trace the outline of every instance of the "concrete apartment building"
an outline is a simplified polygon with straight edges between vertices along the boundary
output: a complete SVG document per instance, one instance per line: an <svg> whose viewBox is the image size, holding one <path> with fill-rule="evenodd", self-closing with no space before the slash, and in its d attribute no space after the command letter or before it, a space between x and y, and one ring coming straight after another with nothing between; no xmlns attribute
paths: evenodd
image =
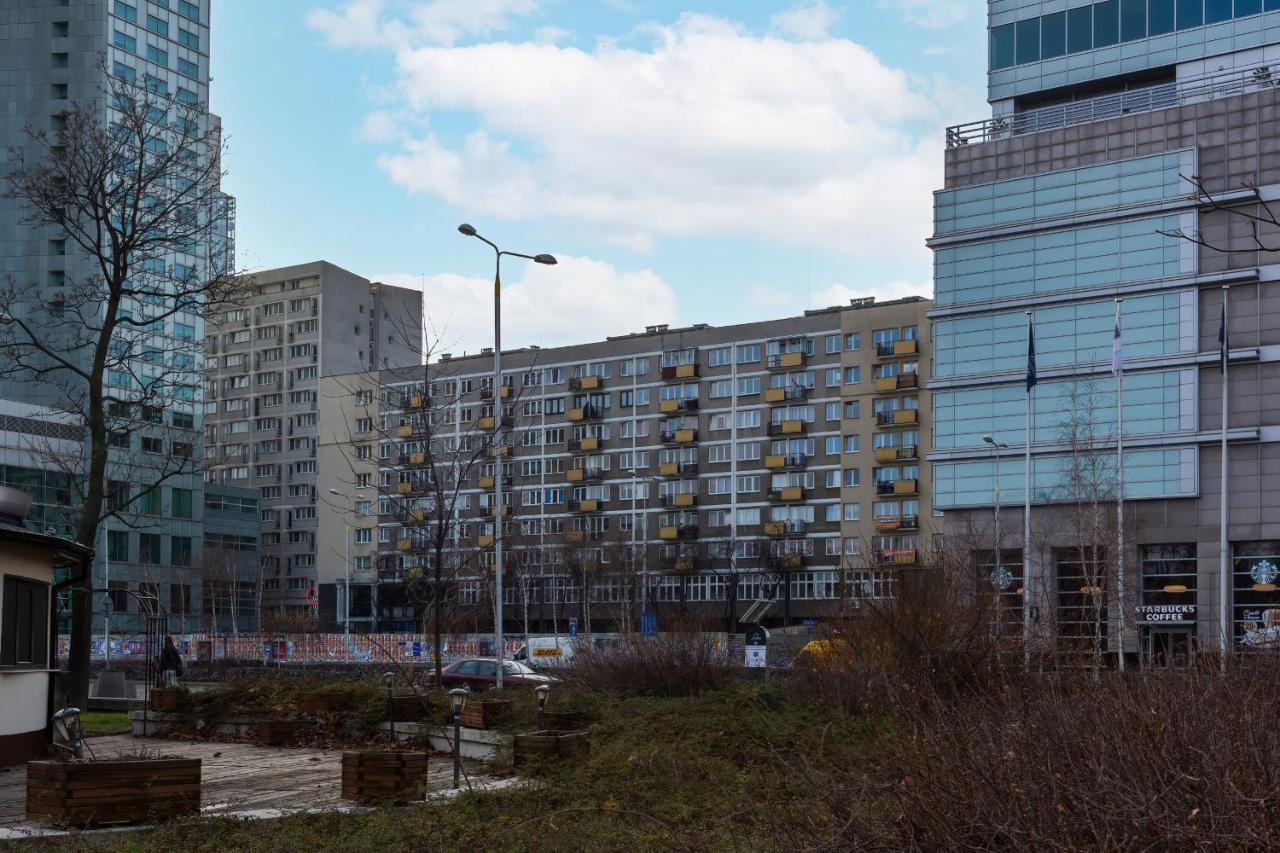
<svg viewBox="0 0 1280 853"><path fill-rule="evenodd" d="M1185 659L1197 643L1221 643L1219 553L1221 382L1218 334L1224 294L1229 294L1229 519L1231 633L1236 643L1251 644L1271 630L1280 596L1273 577L1280 554L1280 495L1270 487L1280 464L1280 415L1271 402L1280 390L1280 324L1272 289L1279 270L1274 229L1262 228L1255 244L1246 218L1280 186L1280 96L1274 83L1280 55L1280 10L1256 0L993 0L989 5L991 118L948 130L944 188L935 197L935 300L933 310L934 500L945 513L947 541L986 537L974 550L981 576L993 566L991 527L998 470L1006 521L1000 550L1013 608L1031 607L1026 625L1061 651L1118 651L1158 663ZM1103 541L1085 542L1073 529L1072 448L1082 446L1063 420L1075 403L1093 426L1084 458L1101 458L1107 519L1115 517L1116 382L1111 370L1115 298L1122 297L1124 551L1114 521ZM1032 536L1028 544L1022 534L1027 310L1032 312L1038 365L1032 429ZM1085 576L1089 561L1110 567L1102 581ZM994 460L984 434L1010 446ZM1194 175L1213 200L1195 192ZM1203 245L1178 236L1199 234Z"/></svg>
<svg viewBox="0 0 1280 853"><path fill-rule="evenodd" d="M268 609L303 613L315 610L306 598L316 583L319 552L317 546L318 513L330 486L322 484L318 459L320 409L327 404L321 391L321 376L357 373L393 366L412 365L421 361L422 293L373 282L323 261L255 273L250 277L253 294L243 306L224 312L205 337L204 432L205 477L208 483L256 490L260 500L262 581L261 600Z"/></svg>
<svg viewBox="0 0 1280 853"><path fill-rule="evenodd" d="M928 407L921 405L926 299L909 299L809 311L798 317L732 326L650 327L647 331L579 345L503 352L503 403L495 406L491 353L443 358L424 368L324 379L322 397L346 402L322 417L321 466L347 473L338 491L352 490L353 515L339 499L322 525L321 602L336 595L339 614L347 566L327 556L345 550L346 520L354 518L352 561L352 628L407 629L422 625L431 591L431 490L423 466L457 464L463 476L450 535L455 537L458 580L449 595L462 626L485 631L492 626L491 566L494 560L496 480L503 482L506 621L510 630L563 630L570 618L604 631L648 609L664 619L684 612L718 625L743 621L776 624L834 613L851 591L882 593L885 567L916 565L930 526L929 477L921 468ZM428 451L427 433L461 451Z"/></svg>
<svg viewBox="0 0 1280 853"><path fill-rule="evenodd" d="M220 120L206 111L209 98L210 0L0 0L0 145L0 150L23 149L29 157L39 157L26 129L56 132L71 105L94 103L108 116L108 76L170 96L184 115L216 131ZM106 523L93 568L95 587L106 587L108 566L112 588L138 590L145 581L162 602L169 602L170 580L181 588L200 562L202 479L196 471L167 479L164 486L133 506L127 517ZM135 376L150 377L165 369L174 381L189 371L189 381L151 434L146 429L111 447L111 473L143 484L168 454L195 454L200 432L199 367L187 352L205 331L197 314L179 313L150 327L135 343L153 360L107 375L108 388L119 390ZM27 212L18 201L0 199L0 279L34 289L44 304L57 304L70 283L88 281L96 264L54 229L26 224ZM222 259L233 253L233 199L222 197L222 210L214 212L226 228L214 241L197 243L165 260L174 268L205 269L215 252ZM21 446L12 452L24 455L21 477L56 478L58 465L31 458L31 436L67 428L57 413L49 413L48 429L31 425L32 410L23 417ZM53 383L14 380L0 383L0 399L37 407L62 407L63 395ZM131 598L122 592L114 597L129 607L113 621L127 632L138 625ZM155 307L137 303L123 307L135 317L150 317ZM61 506L53 525L62 533L69 532L70 514ZM104 596L94 604L98 632L107 602ZM54 489L60 500L70 490ZM48 339L57 340L58 331L49 330Z"/></svg>

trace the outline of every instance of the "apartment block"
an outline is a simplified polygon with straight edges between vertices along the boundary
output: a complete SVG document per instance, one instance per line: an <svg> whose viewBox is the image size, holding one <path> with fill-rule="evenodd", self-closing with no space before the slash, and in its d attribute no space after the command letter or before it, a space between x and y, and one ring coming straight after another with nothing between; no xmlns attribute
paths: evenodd
<svg viewBox="0 0 1280 853"><path fill-rule="evenodd" d="M572 346L503 352L503 379L495 395L491 351L464 357L445 356L417 370L383 371L378 378L328 377L324 394L349 400L344 414L334 416L332 455L358 458L333 465L352 472L361 527L353 555L353 625L391 629L421 626L433 594L433 506L441 480L427 469L453 466L462 474L448 527L450 570L446 604L456 625L485 631L492 626L492 581L498 525L502 523L507 630L566 630L570 619L603 631L651 611L664 621L686 617L735 631L739 622L781 624L835 613L857 591L883 593L885 565L914 565L929 522L928 477L921 474L920 331L929 301L910 299L809 311L802 316L733 326L650 327L643 332ZM340 600L347 566L325 558L320 585L332 584ZM328 532L332 552L344 530L338 506Z"/></svg>
<svg viewBox="0 0 1280 853"><path fill-rule="evenodd" d="M381 368L416 364L421 360L422 293L374 282L322 261L255 273L249 277L253 294L243 306L229 310L211 324L205 343L204 457L207 483L256 490L261 521L262 598L266 608L304 615L316 609L306 600L316 584L319 553L317 549L318 504L329 496L320 474L318 454L322 375L363 373Z"/></svg>
<svg viewBox="0 0 1280 853"><path fill-rule="evenodd" d="M1273 575L1280 553L1280 496L1269 484L1280 463L1276 407L1280 329L1273 289L1279 268L1270 226L1255 234L1249 220L1280 185L1276 75L1280 58L1280 9L1250 0L994 1L989 4L991 117L948 129L944 188L935 195L935 301L932 311L934 502L944 512L947 541L970 541L977 575L997 584L1032 636L1063 652L1120 654L1153 663L1185 662L1197 646L1223 643L1220 614L1229 612L1231 644L1246 647L1263 644L1280 606ZM1229 340L1228 495L1220 487L1223 387L1218 338L1225 298ZM1029 428L1025 411L1028 321L1034 331L1038 373ZM1031 443L1031 539L1023 534L1024 454ZM1078 507L1102 505L1104 524L1082 532ZM1228 571L1220 571L1220 510L1227 501ZM1112 367L1117 311L1123 364L1123 395ZM992 532L997 501L1006 513L998 547Z"/></svg>

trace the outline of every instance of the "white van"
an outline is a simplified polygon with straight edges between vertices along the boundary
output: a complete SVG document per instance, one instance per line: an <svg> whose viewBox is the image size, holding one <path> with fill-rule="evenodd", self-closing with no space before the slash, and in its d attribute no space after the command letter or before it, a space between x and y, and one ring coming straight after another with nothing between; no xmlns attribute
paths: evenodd
<svg viewBox="0 0 1280 853"><path fill-rule="evenodd" d="M513 656L515 660L527 663L528 665L536 668L562 666L568 665L574 655L574 641L568 637L547 636L549 637L531 637L525 646L521 647Z"/></svg>

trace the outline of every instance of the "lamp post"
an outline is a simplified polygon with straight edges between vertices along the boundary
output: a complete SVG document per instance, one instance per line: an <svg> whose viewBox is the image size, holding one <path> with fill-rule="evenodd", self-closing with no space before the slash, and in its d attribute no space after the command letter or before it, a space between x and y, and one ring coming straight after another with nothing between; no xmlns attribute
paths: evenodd
<svg viewBox="0 0 1280 853"><path fill-rule="evenodd" d="M392 687L394 676L393 672L387 672L382 675L387 692L389 732L392 747L394 748L396 742L395 725L395 715L394 699Z"/></svg>
<svg viewBox="0 0 1280 853"><path fill-rule="evenodd" d="M53 714L53 723L55 731L64 742L76 760L84 760L83 730L80 719L80 710L74 707L66 707Z"/></svg>
<svg viewBox="0 0 1280 853"><path fill-rule="evenodd" d="M503 622L503 526L504 522L502 460L501 452L503 431L502 411L501 336L501 290L500 269L502 257L507 256L522 258L546 265L554 265L558 262L554 256L547 254L530 255L502 250L495 243L480 235L472 225L464 223L458 226L458 231L465 236L479 239L495 251L494 308L494 337L493 394L495 410L496 463L497 469L494 479L495 497L494 509L495 517L494 540L495 568L495 639L497 662L495 689L502 690L504 649Z"/></svg>
<svg viewBox="0 0 1280 853"><path fill-rule="evenodd" d="M537 696L538 707L537 726L539 732L545 730L544 717L545 708L551 689L549 684L543 683L535 687L534 690Z"/></svg>
<svg viewBox="0 0 1280 853"><path fill-rule="evenodd" d="M995 481L994 502L995 550L995 563L991 576L991 580L999 595L1007 583L1003 571L1001 551L1002 537L1000 508L1001 498L998 451L1007 448L1009 444L995 441L991 435L983 435L983 441L991 446Z"/></svg>
<svg viewBox="0 0 1280 853"><path fill-rule="evenodd" d="M468 691L463 688L454 688L449 691L449 695L453 717L454 732L453 755L454 764L453 771L453 788L458 789L460 782L461 763L460 758L460 716L468 698Z"/></svg>
<svg viewBox="0 0 1280 853"><path fill-rule="evenodd" d="M349 662L351 647L350 612L351 596L350 598L352 533L351 518L352 509L351 502L351 496L330 487L329 493L347 501L347 510L344 516L346 527L345 545L346 549L345 560L345 573L343 603L344 649L344 659ZM356 492L356 497L364 497L363 492Z"/></svg>

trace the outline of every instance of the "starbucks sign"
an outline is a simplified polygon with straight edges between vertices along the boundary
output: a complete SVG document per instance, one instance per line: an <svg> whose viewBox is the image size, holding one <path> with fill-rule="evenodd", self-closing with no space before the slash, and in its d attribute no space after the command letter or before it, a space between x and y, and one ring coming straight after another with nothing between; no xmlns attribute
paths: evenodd
<svg viewBox="0 0 1280 853"><path fill-rule="evenodd" d="M1275 582L1280 572L1275 563L1268 559L1261 559L1254 562L1250 570L1250 576L1254 583L1262 585L1271 584Z"/></svg>

